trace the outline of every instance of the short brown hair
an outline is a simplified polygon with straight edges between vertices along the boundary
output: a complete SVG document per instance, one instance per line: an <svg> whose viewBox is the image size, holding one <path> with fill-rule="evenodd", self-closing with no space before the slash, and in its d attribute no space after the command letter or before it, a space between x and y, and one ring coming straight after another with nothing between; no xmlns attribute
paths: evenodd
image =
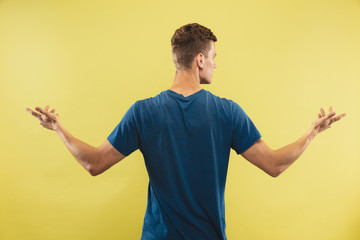
<svg viewBox="0 0 360 240"><path fill-rule="evenodd" d="M176 30L171 40L172 52L175 64L177 69L191 69L193 60L198 53L202 52L207 59L208 56L208 52L211 46L210 44L210 40L215 42L218 40L211 30L197 23L190 23L183 26Z"/></svg>

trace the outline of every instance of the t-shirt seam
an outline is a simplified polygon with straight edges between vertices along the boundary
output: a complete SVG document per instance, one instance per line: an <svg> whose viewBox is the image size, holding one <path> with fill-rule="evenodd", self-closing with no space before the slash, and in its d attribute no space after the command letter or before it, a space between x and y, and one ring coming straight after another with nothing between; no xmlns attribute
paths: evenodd
<svg viewBox="0 0 360 240"><path fill-rule="evenodd" d="M261 134L257 133L255 133L257 134L253 136L249 142L248 146L247 144L242 150L241 148L238 154L239 155L241 154L250 148L257 140L261 138Z"/></svg>

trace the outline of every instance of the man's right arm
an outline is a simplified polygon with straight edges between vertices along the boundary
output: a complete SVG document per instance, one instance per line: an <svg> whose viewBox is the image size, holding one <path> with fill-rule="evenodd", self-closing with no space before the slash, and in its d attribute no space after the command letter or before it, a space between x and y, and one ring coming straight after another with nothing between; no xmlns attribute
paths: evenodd
<svg viewBox="0 0 360 240"><path fill-rule="evenodd" d="M250 147L241 154L243 157L253 164L261 169L272 177L276 177L288 168L291 164L297 160L317 134L331 127L331 124L339 120L347 114L344 113L335 117L334 116L335 114L330 106L329 114L326 115L323 109L321 108L321 112L318 119L313 122L311 128L301 137L296 141L288 145L276 150L273 150L267 146L265 142L261 138Z"/></svg>
<svg viewBox="0 0 360 240"><path fill-rule="evenodd" d="M96 148L74 137L60 124L56 130L57 133L71 153L76 160L93 176L99 175L100 174L108 169L112 166L120 161L126 157L115 149L107 139L105 141L103 144Z"/></svg>
<svg viewBox="0 0 360 240"><path fill-rule="evenodd" d="M69 133L62 125L59 120L59 115L55 113L54 109L50 112L48 112L49 106L44 109L38 107L36 108L37 112L27 108L26 110L32 114L35 117L40 120L40 124L44 127L48 129L53 130L57 133L68 149L77 161L93 176L95 176L103 172L112 166L126 157L113 147L107 139L101 146L96 148L76 138Z"/></svg>

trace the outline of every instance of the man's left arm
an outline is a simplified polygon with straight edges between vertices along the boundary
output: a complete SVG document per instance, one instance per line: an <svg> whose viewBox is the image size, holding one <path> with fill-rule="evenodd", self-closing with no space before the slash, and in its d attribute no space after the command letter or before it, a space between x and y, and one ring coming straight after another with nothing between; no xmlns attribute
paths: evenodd
<svg viewBox="0 0 360 240"><path fill-rule="evenodd" d="M314 138L318 134L331 127L332 124L342 118L347 114L344 113L335 117L335 112L332 111L332 107L331 106L327 115L322 108L320 110L319 119L315 120L312 124L309 130L301 137L296 141L277 150L273 150L267 146L265 142L261 138L245 151L241 155L247 160L267 173L273 177L277 177L279 175L289 167L292 163L296 161L305 150L309 144Z"/></svg>

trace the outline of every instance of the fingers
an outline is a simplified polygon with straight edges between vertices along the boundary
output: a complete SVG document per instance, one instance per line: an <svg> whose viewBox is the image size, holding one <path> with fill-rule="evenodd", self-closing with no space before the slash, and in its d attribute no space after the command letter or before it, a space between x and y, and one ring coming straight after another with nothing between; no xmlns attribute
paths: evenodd
<svg viewBox="0 0 360 240"><path fill-rule="evenodd" d="M344 113L335 117L332 117L336 114L333 110L332 106L330 106L329 109L329 114L326 114L323 108L320 108L320 113L318 115L319 119L323 117L325 117L324 121L325 120L331 118L331 122L334 122L339 120L345 116L346 116L346 113Z"/></svg>
<svg viewBox="0 0 360 240"><path fill-rule="evenodd" d="M330 118L331 117L335 115L335 112L332 111L332 107L330 107L329 112L329 114L326 114L323 108L320 108L320 113L318 115L319 119L323 118L321 122L323 122Z"/></svg>
<svg viewBox="0 0 360 240"><path fill-rule="evenodd" d="M41 115L38 113L28 108L24 109L27 111L35 117L39 119L40 121L41 119Z"/></svg>
<svg viewBox="0 0 360 240"><path fill-rule="evenodd" d="M319 118L327 116L323 108L320 108L320 114L318 114L318 116ZM329 114L331 114L335 115L335 112L333 112L333 109L331 105L329 109Z"/></svg>
<svg viewBox="0 0 360 240"><path fill-rule="evenodd" d="M41 120L45 120L45 118L50 118L48 119L56 120L56 117L60 116L57 114L55 114L55 109L52 109L51 112L48 112L48 111L50 107L48 104L44 109L40 108L41 107L36 107L35 110L37 110L40 114L36 113L39 115L39 119Z"/></svg>
<svg viewBox="0 0 360 240"><path fill-rule="evenodd" d="M48 113L48 111L50 107L51 106L47 105L44 110L46 110ZM52 109L50 112L50 113L54 113L55 111L55 109Z"/></svg>
<svg viewBox="0 0 360 240"><path fill-rule="evenodd" d="M332 123L337 121L341 119L345 116L346 116L346 113L344 113L342 114L332 118L331 121Z"/></svg>
<svg viewBox="0 0 360 240"><path fill-rule="evenodd" d="M329 114L325 115L324 114L320 120L319 118L319 124L322 124L331 118L335 115L335 112L330 112Z"/></svg>
<svg viewBox="0 0 360 240"><path fill-rule="evenodd" d="M324 110L322 109L324 108L320 108L320 111L323 118L325 115L326 115Z"/></svg>
<svg viewBox="0 0 360 240"><path fill-rule="evenodd" d="M35 110L39 111L37 112L36 112L31 109L27 107L24 109L34 116L40 119L41 119L42 114L46 116L47 117L52 118L52 116L48 113L55 113L55 111L57 110L53 109L49 112L48 111L50 107L48 104L44 109L40 108L41 107L36 107ZM58 114L54 114L57 115L58 117Z"/></svg>
<svg viewBox="0 0 360 240"><path fill-rule="evenodd" d="M43 114L47 117L51 119L53 119L49 112L46 110L45 110L47 107L48 109L48 105L46 108L45 106L45 109L44 109L40 108L41 107L36 107L35 110L36 110L42 114Z"/></svg>

